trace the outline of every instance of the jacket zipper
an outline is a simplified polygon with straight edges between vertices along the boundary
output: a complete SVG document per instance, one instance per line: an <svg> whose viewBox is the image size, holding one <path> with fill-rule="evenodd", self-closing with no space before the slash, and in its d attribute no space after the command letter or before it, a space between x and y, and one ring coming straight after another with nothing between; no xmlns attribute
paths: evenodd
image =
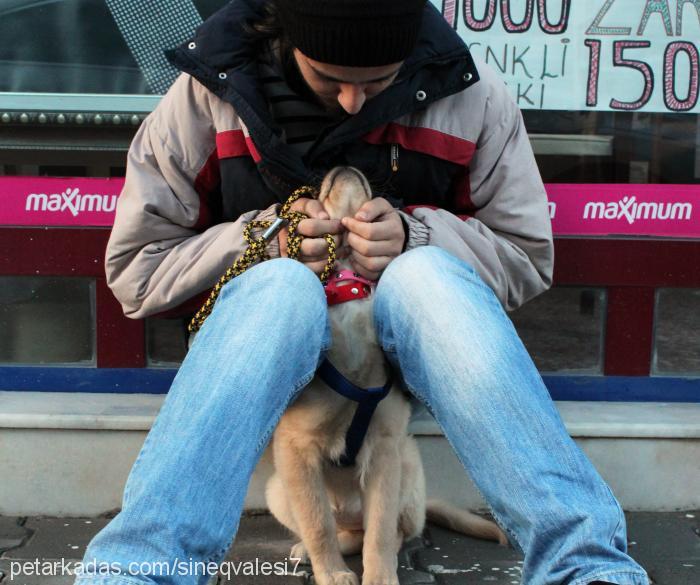
<svg viewBox="0 0 700 585"><path fill-rule="evenodd" d="M391 168L393 172L397 172L399 169L399 144L391 144Z"/></svg>

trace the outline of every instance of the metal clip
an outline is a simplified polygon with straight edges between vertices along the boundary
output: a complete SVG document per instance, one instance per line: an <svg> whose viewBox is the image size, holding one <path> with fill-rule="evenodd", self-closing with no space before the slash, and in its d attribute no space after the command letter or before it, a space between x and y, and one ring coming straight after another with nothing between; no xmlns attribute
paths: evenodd
<svg viewBox="0 0 700 585"><path fill-rule="evenodd" d="M391 144L391 168L393 172L397 172L399 169L399 144Z"/></svg>
<svg viewBox="0 0 700 585"><path fill-rule="evenodd" d="M278 217L269 228L268 227L262 235L262 238L266 244L276 237L280 230L288 225L289 221L288 219L280 218Z"/></svg>

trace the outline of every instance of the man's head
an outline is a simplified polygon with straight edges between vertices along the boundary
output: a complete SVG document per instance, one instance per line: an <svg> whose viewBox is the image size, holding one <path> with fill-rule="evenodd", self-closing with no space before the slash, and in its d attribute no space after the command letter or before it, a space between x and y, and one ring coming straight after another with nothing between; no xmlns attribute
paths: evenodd
<svg viewBox="0 0 700 585"><path fill-rule="evenodd" d="M305 81L324 105L331 110L341 109L350 114L359 112L366 100L386 89L395 79L403 62L413 50L419 33L426 0L274 0L285 36L294 48L294 58Z"/></svg>
<svg viewBox="0 0 700 585"><path fill-rule="evenodd" d="M349 114L354 114L358 113L366 101L379 93L391 85L399 72L402 62L387 65L371 67L352 67L328 64L313 60L295 48L294 57L300 72L309 87L328 110L332 112L338 112L343 111Z"/></svg>

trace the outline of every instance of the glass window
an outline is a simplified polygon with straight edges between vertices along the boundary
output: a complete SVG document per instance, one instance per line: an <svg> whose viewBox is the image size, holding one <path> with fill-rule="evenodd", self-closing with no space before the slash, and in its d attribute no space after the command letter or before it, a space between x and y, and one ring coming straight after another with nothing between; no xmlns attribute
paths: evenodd
<svg viewBox="0 0 700 585"><path fill-rule="evenodd" d="M165 93L158 81L164 76L172 81L172 71L162 54L162 49L173 47L184 41L201 21L225 4L226 0L181 0L177 2L125 2L121 0L98 2L91 0L58 0L50 2L38 2L27 0L6 0L0 4L0 92L23 92L93 94L144 94ZM28 30L36 31L28 43Z"/></svg>
<svg viewBox="0 0 700 585"><path fill-rule="evenodd" d="M147 318L146 323L147 345L147 360L149 366L156 366L169 367L178 366L184 358L187 352L187 342L189 335L187 328L190 319L180 318L175 319Z"/></svg>
<svg viewBox="0 0 700 585"><path fill-rule="evenodd" d="M652 374L696 375L700 374L700 289L661 289L657 291L656 301L654 347Z"/></svg>
<svg viewBox="0 0 700 585"><path fill-rule="evenodd" d="M509 313L518 333L540 372L556 373L603 374L603 341L606 295L603 289L572 287L553 287L548 291L536 297L517 310Z"/></svg>
<svg viewBox="0 0 700 585"><path fill-rule="evenodd" d="M23 365L56 364L95 365L95 331L94 282L90 279L76 278L26 277L0 276L0 364Z"/></svg>
<svg viewBox="0 0 700 585"><path fill-rule="evenodd" d="M532 2L499 3L490 0L488 10L475 9L474 3L431 0L468 44L473 54L484 61L506 82L523 113L544 180L549 183L700 183L700 127L698 123L697 58L698 20L689 6L677 15L683 36L665 32L660 14L654 14L643 28L638 26L642 16L637 0L619 0L599 13L586 10L586 3L547 1L525 10ZM20 165L41 156L41 149L65 160L67 165L84 164L92 142L110 146L99 153L103 166L96 176L107 176L105 167L118 161L106 151L125 150L144 113L153 109L179 72L163 56L163 50L184 43L202 21L227 4L227 0L169 0L146 2L130 0L56 0L49 2L6 0L0 3L0 123L12 128L14 137L0 139L0 148L12 151L4 155L5 163ZM612 38L599 20L614 22L634 36L635 43ZM20 169L19 174L42 174L37 169ZM30 28L38 32L27 42L25 31ZM30 152L25 149L35 144L42 146ZM78 156L70 156L78 148L82 149Z"/></svg>
<svg viewBox="0 0 700 585"><path fill-rule="evenodd" d="M546 183L625 183L700 184L700 117L696 115L629 112L579 112L524 110L523 114L540 170Z"/></svg>

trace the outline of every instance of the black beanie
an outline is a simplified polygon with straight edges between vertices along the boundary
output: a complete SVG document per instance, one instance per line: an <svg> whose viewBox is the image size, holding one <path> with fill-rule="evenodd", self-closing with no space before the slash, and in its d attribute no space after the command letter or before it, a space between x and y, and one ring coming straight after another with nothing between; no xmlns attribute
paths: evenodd
<svg viewBox="0 0 700 585"><path fill-rule="evenodd" d="M367 67L387 65L405 60L412 51L417 41L426 0L274 0L278 10L280 22L291 44L312 60L334 65Z"/></svg>

